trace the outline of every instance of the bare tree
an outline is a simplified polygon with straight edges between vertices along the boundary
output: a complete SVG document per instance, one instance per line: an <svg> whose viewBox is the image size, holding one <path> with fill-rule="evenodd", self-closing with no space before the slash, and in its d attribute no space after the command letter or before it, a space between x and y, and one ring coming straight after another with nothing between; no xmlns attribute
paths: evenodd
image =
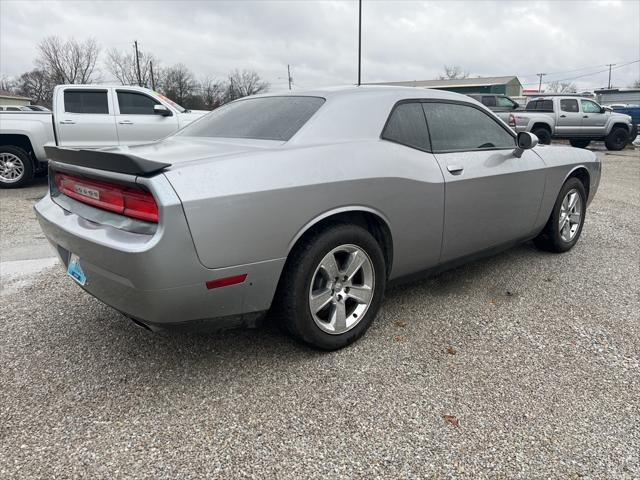
<svg viewBox="0 0 640 480"><path fill-rule="evenodd" d="M5 75L0 75L0 91L2 92L11 93L15 93L16 89L16 81L12 78Z"/></svg>
<svg viewBox="0 0 640 480"><path fill-rule="evenodd" d="M227 83L226 101L230 101L247 96L257 94L268 90L269 86L268 82L262 80L256 72L251 70L243 70L241 73L239 70L235 70L229 74L228 85Z"/></svg>
<svg viewBox="0 0 640 480"><path fill-rule="evenodd" d="M168 97L180 104L188 108L192 108L192 104L196 95L197 84L192 73L187 67L182 64L177 64L164 70L162 82L160 84L162 92Z"/></svg>
<svg viewBox="0 0 640 480"><path fill-rule="evenodd" d="M106 69L123 85L138 85L137 67L134 54L120 51L114 48L107 52ZM142 86L151 87L151 67L153 64L153 72L156 85L160 83L161 69L158 61L153 54L139 51L140 75Z"/></svg>
<svg viewBox="0 0 640 480"><path fill-rule="evenodd" d="M460 66L456 65L444 65L444 74L437 77L438 80L453 79L464 79L468 77L469 73L464 71Z"/></svg>
<svg viewBox="0 0 640 480"><path fill-rule="evenodd" d="M577 93L577 88L575 84L570 82L566 82L552 81L547 86L547 91L553 93Z"/></svg>
<svg viewBox="0 0 640 480"><path fill-rule="evenodd" d="M200 92L202 107L209 110L217 108L223 104L225 100L225 93L226 87L224 83L206 76L200 83Z"/></svg>
<svg viewBox="0 0 640 480"><path fill-rule="evenodd" d="M630 88L640 88L640 79L638 79L634 81Z"/></svg>
<svg viewBox="0 0 640 480"><path fill-rule="evenodd" d="M31 71L23 73L19 78L17 82L17 92L21 95L31 98L34 103L37 104L46 106L50 108L52 104L52 101L54 84L49 76L44 70L35 69Z"/></svg>
<svg viewBox="0 0 640 480"><path fill-rule="evenodd" d="M98 59L100 49L95 39L86 39L82 43L72 38L65 41L56 36L51 36L42 40L38 46L39 56L36 62L40 69L45 71L54 83L77 84L86 84L96 81L96 63Z"/></svg>

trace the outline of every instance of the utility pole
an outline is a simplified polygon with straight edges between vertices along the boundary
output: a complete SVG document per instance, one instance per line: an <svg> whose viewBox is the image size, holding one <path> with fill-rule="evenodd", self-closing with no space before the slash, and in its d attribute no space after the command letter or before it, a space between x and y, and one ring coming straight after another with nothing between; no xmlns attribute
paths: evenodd
<svg viewBox="0 0 640 480"><path fill-rule="evenodd" d="M358 37L358 80L357 85L360 86L361 84L361 33L362 5L362 0L359 0L359 14Z"/></svg>
<svg viewBox="0 0 640 480"><path fill-rule="evenodd" d="M140 69L139 56L137 40L135 42L134 40L135 57L137 68L137 72L138 86L142 87L141 74Z"/></svg>
<svg viewBox="0 0 640 480"><path fill-rule="evenodd" d="M151 87L155 92L155 80L154 76L153 69L152 61L149 61L150 73Z"/></svg>
<svg viewBox="0 0 640 480"><path fill-rule="evenodd" d="M548 75L545 73L538 73L537 76L539 76L539 86L538 93L541 93L541 91L542 77Z"/></svg>
<svg viewBox="0 0 640 480"><path fill-rule="evenodd" d="M607 64L607 65L609 68L608 86L608 89L611 89L611 76L612 66L614 66L617 64Z"/></svg>
<svg viewBox="0 0 640 480"><path fill-rule="evenodd" d="M288 73L287 79L288 77L288 83L289 89L291 92L292 79L290 70L290 66L288 63L287 67Z"/></svg>

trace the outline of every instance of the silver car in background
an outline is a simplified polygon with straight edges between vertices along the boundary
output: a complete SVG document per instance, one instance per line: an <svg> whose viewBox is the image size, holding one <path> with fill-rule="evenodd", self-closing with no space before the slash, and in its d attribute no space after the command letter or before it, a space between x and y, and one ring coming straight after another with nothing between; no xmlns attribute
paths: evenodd
<svg viewBox="0 0 640 480"><path fill-rule="evenodd" d="M88 292L151 330L180 325L252 325L268 310L297 338L320 349L338 349L356 340L370 326L379 309L387 282L414 274L438 271L531 239L542 248L561 253L573 247L581 234L587 206L595 195L600 179L600 162L592 152L563 146L536 146L536 136L523 131L518 137L486 107L466 96L442 91L395 87L343 87L291 94L273 94L245 98L221 107L168 138L153 144L93 151L50 147L50 193L36 205L37 217L48 239L56 248L70 276Z"/></svg>

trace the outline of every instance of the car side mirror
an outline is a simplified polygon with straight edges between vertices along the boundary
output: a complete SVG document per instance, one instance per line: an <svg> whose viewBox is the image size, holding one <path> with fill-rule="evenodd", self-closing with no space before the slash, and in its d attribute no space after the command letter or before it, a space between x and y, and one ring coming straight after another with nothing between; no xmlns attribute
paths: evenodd
<svg viewBox="0 0 640 480"><path fill-rule="evenodd" d="M154 111L154 115L155 114L163 116L172 116L172 113L165 105L157 104L153 107Z"/></svg>
<svg viewBox="0 0 640 480"><path fill-rule="evenodd" d="M519 103L515 102L513 104L513 110L517 110L519 107L520 109L520 107Z"/></svg>
<svg viewBox="0 0 640 480"><path fill-rule="evenodd" d="M612 109L604 106L601 106L600 109L600 113L606 113L608 111L612 111Z"/></svg>
<svg viewBox="0 0 640 480"><path fill-rule="evenodd" d="M523 131L517 134L517 146L513 153L515 157L520 158L525 150L531 149L535 147L538 143L538 137L532 133Z"/></svg>

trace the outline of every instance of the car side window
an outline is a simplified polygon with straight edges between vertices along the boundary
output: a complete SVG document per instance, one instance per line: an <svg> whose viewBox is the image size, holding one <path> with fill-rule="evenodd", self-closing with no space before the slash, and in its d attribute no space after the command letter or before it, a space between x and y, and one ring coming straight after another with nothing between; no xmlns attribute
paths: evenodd
<svg viewBox="0 0 640 480"><path fill-rule="evenodd" d="M496 98L493 96L483 96L482 99L481 103L486 106L489 107L495 107L496 105Z"/></svg>
<svg viewBox="0 0 640 480"><path fill-rule="evenodd" d="M508 98L506 97L498 97L497 99L497 103L499 107L510 108L514 108L515 106L514 102Z"/></svg>
<svg viewBox="0 0 640 480"><path fill-rule="evenodd" d="M117 91L117 95L119 106L120 114L131 114L136 115L140 114L145 115L154 115L154 106L161 103L144 94L130 91Z"/></svg>
<svg viewBox="0 0 640 480"><path fill-rule="evenodd" d="M430 144L428 131L424 113L421 104L416 101L411 103L401 103L394 108L389 118L382 134L382 138L411 147L426 150L430 150Z"/></svg>
<svg viewBox="0 0 640 480"><path fill-rule="evenodd" d="M579 112L579 109L577 100L573 99L562 99L560 102L560 110L564 112L570 112L574 113Z"/></svg>
<svg viewBox="0 0 640 480"><path fill-rule="evenodd" d="M424 102L423 105L431 138L433 152L440 152L466 150L498 149L515 148L515 137L485 112L470 105L450 103Z"/></svg>
<svg viewBox="0 0 640 480"><path fill-rule="evenodd" d="M70 113L97 114L109 114L107 94L106 90L95 91L89 90L66 90L64 93L64 100L65 112Z"/></svg>
<svg viewBox="0 0 640 480"><path fill-rule="evenodd" d="M592 101L588 100L581 100L582 109L583 113L600 113L601 111L599 105Z"/></svg>

